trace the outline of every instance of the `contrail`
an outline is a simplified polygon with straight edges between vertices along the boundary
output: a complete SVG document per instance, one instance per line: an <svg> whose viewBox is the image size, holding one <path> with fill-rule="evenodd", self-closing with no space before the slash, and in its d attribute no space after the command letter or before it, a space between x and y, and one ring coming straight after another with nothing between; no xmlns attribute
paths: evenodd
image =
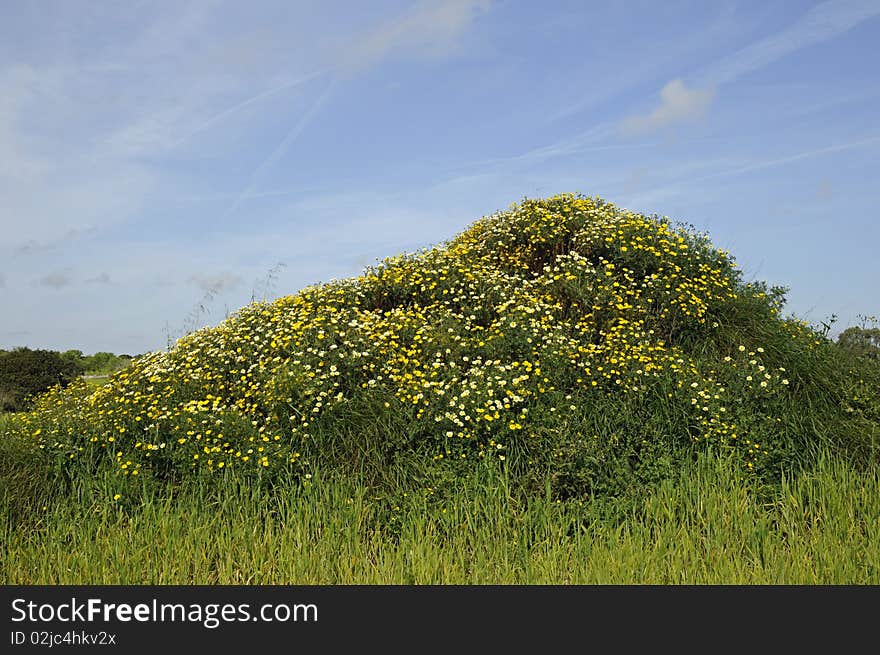
<svg viewBox="0 0 880 655"><path fill-rule="evenodd" d="M214 115L192 130L172 143L168 148L171 149L175 148L191 138L196 134L209 128L248 105L255 103L280 92L300 85L310 81L323 74L326 71L320 70L298 79L290 81L271 89L262 92L236 104Z"/></svg>
<svg viewBox="0 0 880 655"><path fill-rule="evenodd" d="M846 143L829 146L799 153L785 157L751 164L737 168L710 174L690 179L690 183L721 177L736 175L809 158L820 155L864 146L880 142L880 135Z"/></svg>
<svg viewBox="0 0 880 655"><path fill-rule="evenodd" d="M875 19L880 13L880 5L874 0L827 0L814 6L786 28L752 43L731 54L711 62L695 73L688 85L701 89L713 89L733 81L751 72L762 68L801 49L833 39L847 32L867 20ZM576 114L597 102L596 93L592 92L590 96L558 111L548 118L551 122ZM619 96L630 87L618 81L597 98L603 100Z"/></svg>
<svg viewBox="0 0 880 655"><path fill-rule="evenodd" d="M311 107L290 130L274 150L269 155L254 171L251 175L250 183L238 196L221 217L221 220L226 218L236 211L252 194L256 186L258 178L262 172L277 162L283 155L289 146L302 132L310 120L325 102L336 84L337 79L333 78L328 86Z"/></svg>
<svg viewBox="0 0 880 655"><path fill-rule="evenodd" d="M880 14L880 5L874 0L829 0L815 6L789 27L750 45L714 63L697 76L699 86L717 86L731 81L754 70L761 68L797 50L831 39Z"/></svg>
<svg viewBox="0 0 880 655"><path fill-rule="evenodd" d="M657 197L663 197L671 192L680 191L683 185L687 185L714 179L740 175L746 173L751 172L823 155L871 145L880 142L880 134L853 141L828 146L773 159L758 162L694 177L679 177L666 184L648 189L636 196L640 204Z"/></svg>
<svg viewBox="0 0 880 655"><path fill-rule="evenodd" d="M541 161L567 155L596 150L603 150L636 147L631 144L592 145L612 133L612 122L604 122L571 138L544 146L538 147L520 154L473 161L462 164L458 168L463 168L508 163Z"/></svg>

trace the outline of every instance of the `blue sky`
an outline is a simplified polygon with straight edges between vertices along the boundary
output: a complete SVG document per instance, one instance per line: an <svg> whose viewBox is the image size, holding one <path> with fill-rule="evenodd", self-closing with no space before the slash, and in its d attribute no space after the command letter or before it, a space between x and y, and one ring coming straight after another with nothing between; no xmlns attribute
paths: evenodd
<svg viewBox="0 0 880 655"><path fill-rule="evenodd" d="M567 191L601 196L631 210L660 214L695 225L736 256L747 277L790 286L789 311L816 324L838 314L838 329L880 311L877 202L880 173L880 48L880 4L876 0L812 2L521 2L494 0L334 2L88 2L84 1L0 4L0 345L140 353L165 347L167 339L195 325L214 324L255 297L275 298L313 283L355 275L376 259L444 241L476 219L521 199Z"/></svg>

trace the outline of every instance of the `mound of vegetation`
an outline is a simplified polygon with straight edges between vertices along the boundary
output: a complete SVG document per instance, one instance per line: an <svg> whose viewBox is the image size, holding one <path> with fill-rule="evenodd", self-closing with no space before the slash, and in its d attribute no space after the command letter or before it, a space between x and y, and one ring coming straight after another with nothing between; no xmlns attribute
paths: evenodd
<svg viewBox="0 0 880 655"><path fill-rule="evenodd" d="M863 459L875 457L880 430L880 368L869 358L849 356L821 332L781 313L785 290L744 281L732 257L693 229L621 209L598 198L562 195L546 199L530 199L477 221L460 235L434 248L386 259L359 277L317 285L272 302L250 304L218 326L197 331L179 340L172 349L141 356L96 392L77 384L43 396L34 412L11 420L6 434L26 439L66 477L111 470L127 483L247 476L309 480L315 468L358 474L377 487L431 492L486 465L502 469L519 488L557 498L610 496L669 476L701 450L723 451L760 479L771 479L831 446Z"/></svg>

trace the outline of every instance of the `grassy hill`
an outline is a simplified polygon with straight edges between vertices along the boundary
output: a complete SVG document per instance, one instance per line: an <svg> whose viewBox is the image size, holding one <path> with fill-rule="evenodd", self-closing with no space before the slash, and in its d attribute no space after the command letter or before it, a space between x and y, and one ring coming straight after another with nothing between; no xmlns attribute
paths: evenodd
<svg viewBox="0 0 880 655"><path fill-rule="evenodd" d="M717 521L740 499L742 513L726 522L732 539L754 518L778 539L780 557L801 531L810 545L819 519L797 503L761 514L786 489L815 489L803 479L850 480L852 495L835 491L835 508L877 514L877 503L859 496L857 479L875 485L880 438L880 365L844 351L807 323L783 315L784 289L744 281L731 255L714 247L707 236L659 217L631 213L597 198L563 195L520 203L476 222L462 234L431 249L387 259L356 278L317 285L270 303L250 304L220 325L187 335L170 350L142 356L96 391L81 384L48 393L30 414L9 418L3 435L7 526L45 531L83 510L69 501L74 496L104 521L143 520L161 531L171 516L201 516L213 506L232 512L230 497L269 526L308 526L331 507L356 507L357 536L335 522L361 565L376 561L376 542L395 548L458 538L452 526L473 525L481 540L514 539L497 547L530 563L536 536L545 530L553 555L575 556L564 535L580 535L585 522L612 544L614 535L675 549L676 516L699 533L710 527L700 497L713 498ZM845 559L854 543L867 548L867 564L835 569L842 579L878 579L878 531L859 522L837 553ZM161 580L235 580L206 563L204 569L175 569ZM180 534L167 538L186 554L198 550ZM682 561L698 561L700 548L681 547ZM260 580L279 578L286 566L276 562ZM805 580L812 566L792 566L792 577ZM14 540L20 556L39 553ZM234 545L242 524L227 524ZM652 534L652 520L673 532Z"/></svg>

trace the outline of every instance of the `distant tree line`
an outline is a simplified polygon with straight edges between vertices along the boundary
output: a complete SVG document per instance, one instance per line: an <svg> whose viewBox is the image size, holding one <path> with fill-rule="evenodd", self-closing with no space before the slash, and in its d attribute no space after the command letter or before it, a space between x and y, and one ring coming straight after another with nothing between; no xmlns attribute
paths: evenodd
<svg viewBox="0 0 880 655"><path fill-rule="evenodd" d="M843 348L859 356L875 360L880 361L880 328L875 327L850 327L845 330L838 336L837 343Z"/></svg>
<svg viewBox="0 0 880 655"><path fill-rule="evenodd" d="M28 409L33 397L57 384L65 387L81 375L106 375L126 367L134 358L130 355L118 355L107 352L99 352L92 355L84 355L80 350L69 350L65 352L38 349L34 350L22 347L7 351L0 349L0 411L23 411Z"/></svg>
<svg viewBox="0 0 880 655"><path fill-rule="evenodd" d="M69 350L59 354L66 359L79 363L83 369L83 373L89 375L96 375L109 374L125 368L132 360L133 356L126 354L117 355L109 352L98 352L92 355L85 355L79 350Z"/></svg>

